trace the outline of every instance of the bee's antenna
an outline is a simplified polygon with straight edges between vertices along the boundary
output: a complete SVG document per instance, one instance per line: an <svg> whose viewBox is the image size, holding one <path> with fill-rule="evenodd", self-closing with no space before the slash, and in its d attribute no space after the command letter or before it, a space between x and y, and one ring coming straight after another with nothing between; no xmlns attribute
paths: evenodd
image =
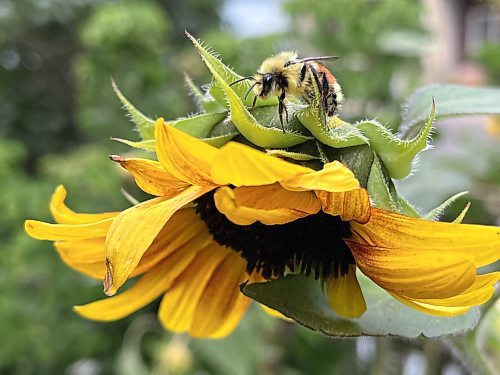
<svg viewBox="0 0 500 375"><path fill-rule="evenodd" d="M245 101L246 99L249 94L257 84L257 82L254 82L250 87L246 93L244 97Z"/></svg>
<svg viewBox="0 0 500 375"><path fill-rule="evenodd" d="M230 86L231 86L240 82L247 80L253 80L255 79L251 76L247 76L249 77L244 77L235 81L230 84Z"/></svg>

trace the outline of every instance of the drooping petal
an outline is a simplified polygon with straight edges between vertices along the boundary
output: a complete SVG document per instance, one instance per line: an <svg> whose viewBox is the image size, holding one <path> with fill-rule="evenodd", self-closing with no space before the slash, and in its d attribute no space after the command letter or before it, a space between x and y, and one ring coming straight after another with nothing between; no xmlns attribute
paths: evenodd
<svg viewBox="0 0 500 375"><path fill-rule="evenodd" d="M231 221L239 225L250 225L257 221L267 225L284 224L309 215L317 213L321 207L319 202L313 192L292 192L284 189L278 184L255 187L240 187L233 189L226 187L222 187L217 190L214 195L214 201L217 208L223 214Z"/></svg>
<svg viewBox="0 0 500 375"><path fill-rule="evenodd" d="M279 183L288 190L296 191L313 190L318 190L335 193L354 190L359 188L359 183L353 173L341 163L337 161L325 164L321 170L298 175L290 177Z"/></svg>
<svg viewBox="0 0 500 375"><path fill-rule="evenodd" d="M218 332L219 337L225 336L233 330L227 327L226 332L222 332L220 329L231 317L233 321L239 322L246 309L242 309L243 306L247 306L250 300L241 293L239 289L239 285L246 280L248 280L248 275L245 270L246 262L235 252L231 252L219 265L214 271L203 292L196 307L190 329L190 334L195 337L213 337L214 332Z"/></svg>
<svg viewBox="0 0 500 375"><path fill-rule="evenodd" d="M213 181L220 185L226 185L231 184L235 186L254 186L267 185L284 180L298 174L303 174L313 172L313 170L296 164L291 163L239 143L230 142L220 148L213 161L211 172Z"/></svg>
<svg viewBox="0 0 500 375"><path fill-rule="evenodd" d="M348 273L337 277L331 277L328 283L327 291L328 303L337 314L346 318L359 318L366 310L366 304L358 281L356 275L356 265L350 265Z"/></svg>
<svg viewBox="0 0 500 375"><path fill-rule="evenodd" d="M75 241L59 241L54 243L55 247L64 263L75 270L88 276L100 280L102 280L106 272L104 247L105 239L103 236L98 238L94 238Z"/></svg>
<svg viewBox="0 0 500 375"><path fill-rule="evenodd" d="M410 246L421 249L424 254L426 250L439 251L446 253L452 253L457 257L468 259L478 267L484 266L495 262L500 259L500 231L499 227L429 221L406 216L376 208L372 208L372 214L369 222L363 225L351 223L352 229L359 241L380 247L395 248Z"/></svg>
<svg viewBox="0 0 500 375"><path fill-rule="evenodd" d="M344 192L334 193L323 191L316 191L316 194L321 203L324 212L334 216L340 216L343 221L349 221L353 220L359 223L365 223L369 220L371 213L371 206L369 196L367 190L363 188L357 188L359 189Z"/></svg>
<svg viewBox="0 0 500 375"><path fill-rule="evenodd" d="M500 272L495 272L484 275L478 275L472 285L462 293L455 296L443 299L412 299L392 293L393 296L401 302L413 308L428 314L451 317L464 313L472 307L483 304L490 300L494 293L494 285L500 280Z"/></svg>
<svg viewBox="0 0 500 375"><path fill-rule="evenodd" d="M111 218L87 224L52 224L34 220L25 220L25 230L31 237L39 240L62 241L67 241L80 240L90 238L105 237L112 223L113 218Z"/></svg>
<svg viewBox="0 0 500 375"><path fill-rule="evenodd" d="M224 259L231 254L231 250L225 248L215 243L213 243L201 251L190 265L176 280L173 286L162 300L158 313L159 318L162 324L165 328L174 332L187 332L190 330L197 307L206 287L214 272Z"/></svg>
<svg viewBox="0 0 500 375"><path fill-rule="evenodd" d="M191 186L174 197L169 199L163 198L155 198L132 207L122 212L115 218L109 230L106 240L106 263L108 270L104 283L105 293L112 296L127 279L158 234L174 213L184 206L212 189L212 187Z"/></svg>
<svg viewBox="0 0 500 375"><path fill-rule="evenodd" d="M446 298L459 294L468 288L474 281L476 274L474 264L466 259L451 252L436 251L405 246L401 246L397 248L390 248L366 245L348 240L347 244L351 250L358 266L363 273L381 287L389 291L412 298Z"/></svg>
<svg viewBox="0 0 500 375"><path fill-rule="evenodd" d="M166 124L162 118L156 121L155 135L156 145L156 153L159 161L165 170L170 174L180 180L193 185L214 185L210 173L210 169L218 149L179 130Z"/></svg>
<svg viewBox="0 0 500 375"><path fill-rule="evenodd" d="M172 284L179 274L185 270L196 256L199 250L195 247L189 248L185 247L178 250L173 253L139 279L138 282L124 292L112 297L93 302L82 306L75 306L74 309L77 313L88 319L103 321L113 321L127 316L153 301L170 288Z"/></svg>
<svg viewBox="0 0 500 375"><path fill-rule="evenodd" d="M66 190L63 185L58 185L52 196L50 204L50 210L56 222L60 224L88 224L100 221L117 216L119 212L110 212L94 214L77 213L67 207L64 202L67 195Z"/></svg>
<svg viewBox="0 0 500 375"><path fill-rule="evenodd" d="M123 158L119 156L113 155L110 158L114 161L118 162L121 166L131 173L139 187L144 191L153 195L160 196L173 197L188 186L187 183L178 179L166 171L159 162L147 159L131 158Z"/></svg>

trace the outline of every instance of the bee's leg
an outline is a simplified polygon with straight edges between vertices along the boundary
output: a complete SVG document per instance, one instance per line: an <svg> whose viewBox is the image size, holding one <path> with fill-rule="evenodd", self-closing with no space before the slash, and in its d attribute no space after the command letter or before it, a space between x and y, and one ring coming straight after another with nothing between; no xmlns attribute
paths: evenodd
<svg viewBox="0 0 500 375"><path fill-rule="evenodd" d="M328 85L328 83L326 80L326 76L322 83L320 80L320 76L316 70L312 65L308 65L313 76L316 82L321 99L321 108L323 112L324 122L326 126L326 112L325 108L326 104L325 99L327 92L329 91L325 91L324 82ZM328 86L327 89L328 90Z"/></svg>
<svg viewBox="0 0 500 375"><path fill-rule="evenodd" d="M255 95L253 100L251 109L253 109L255 107L257 99L257 96Z"/></svg>
<svg viewBox="0 0 500 375"><path fill-rule="evenodd" d="M284 134L285 132L285 131L283 119L283 113L285 110L286 115L286 119L288 123L288 113L285 105L284 104L284 100L286 95L285 90L282 90L282 92L278 98L279 102L278 110L279 114L280 121L283 132Z"/></svg>

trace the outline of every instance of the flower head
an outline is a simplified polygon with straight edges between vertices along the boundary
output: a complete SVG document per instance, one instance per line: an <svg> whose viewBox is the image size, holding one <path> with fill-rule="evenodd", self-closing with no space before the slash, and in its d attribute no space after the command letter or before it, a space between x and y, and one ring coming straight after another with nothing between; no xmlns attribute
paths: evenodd
<svg viewBox="0 0 500 375"><path fill-rule="evenodd" d="M499 259L500 228L435 222L408 217L371 206L368 194L348 168L336 161L326 164L319 170L288 162L239 143L230 142L218 149L178 130L158 119L155 129L155 144L158 161L110 157L131 173L141 188L156 197L121 212L94 215L74 213L64 205L65 190L60 186L53 195L51 207L57 225L28 220L25 229L34 238L52 240L68 265L91 276L103 279L105 293L112 296L131 277L142 275L136 284L118 295L75 308L82 316L98 320L114 320L126 316L164 294L158 314L165 328L178 332L186 331L196 337L220 337L232 332L247 308L250 300L239 292L238 286L243 283L279 278L290 272L300 272L328 282L327 297L331 306L339 315L349 318L359 317L367 309L356 275L356 268L403 303L429 314L451 316L463 313L473 306L486 302L493 295L493 286L499 279L499 272L478 275L476 269Z"/></svg>

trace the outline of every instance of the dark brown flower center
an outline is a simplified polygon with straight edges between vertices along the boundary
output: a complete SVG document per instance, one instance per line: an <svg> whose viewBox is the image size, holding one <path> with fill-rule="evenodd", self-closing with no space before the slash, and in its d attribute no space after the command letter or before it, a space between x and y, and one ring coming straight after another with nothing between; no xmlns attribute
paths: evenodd
<svg viewBox="0 0 500 375"><path fill-rule="evenodd" d="M249 225L237 225L227 219L215 206L212 192L197 199L196 211L206 224L211 234L218 243L229 247L240 254L247 262L247 271L250 273L256 270L266 279L283 276L287 268L294 272L298 270L307 275L314 273L315 278L327 278L332 275L336 276L346 274L350 265L355 263L354 259L350 250L343 240L351 234L349 223L343 221L339 218L321 212L283 225L265 225L259 222Z"/></svg>

